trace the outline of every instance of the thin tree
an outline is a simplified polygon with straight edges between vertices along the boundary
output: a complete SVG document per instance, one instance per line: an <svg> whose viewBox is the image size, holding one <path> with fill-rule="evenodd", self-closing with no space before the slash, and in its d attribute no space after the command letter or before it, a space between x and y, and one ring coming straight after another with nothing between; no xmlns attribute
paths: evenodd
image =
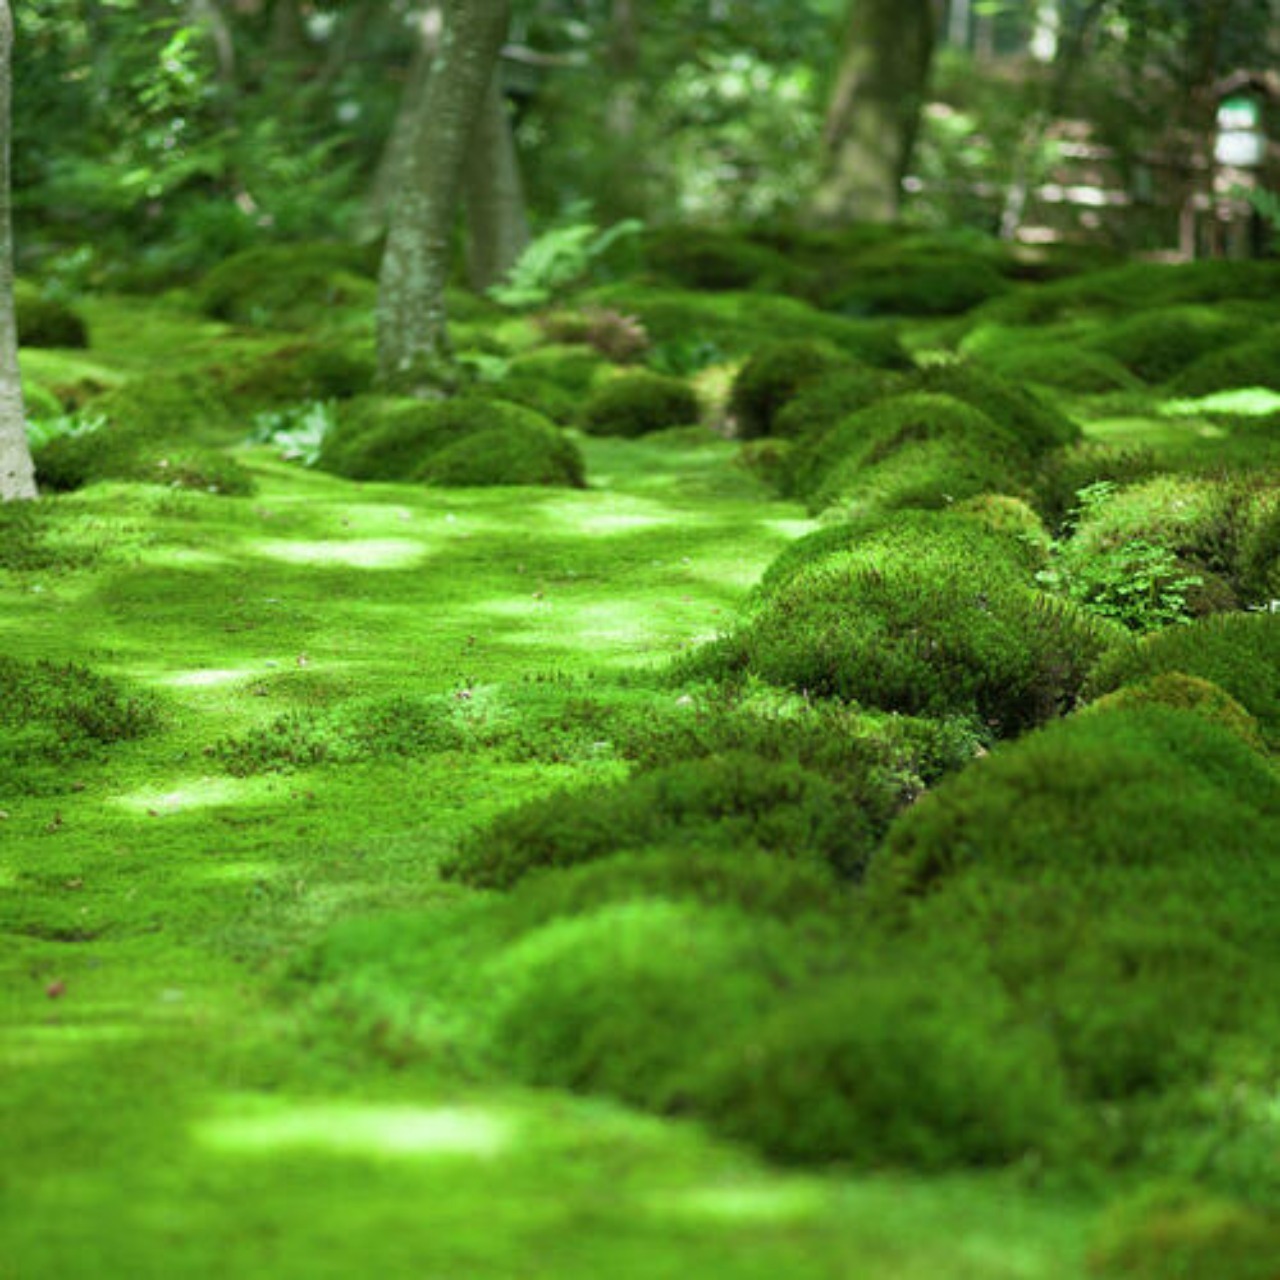
<svg viewBox="0 0 1280 1280"><path fill-rule="evenodd" d="M416 133L392 206L380 276L377 318L379 381L385 389L429 397L446 391L454 381L444 296L452 259L453 234L463 188L468 157L509 21L510 0L448 0L440 45L423 99Z"/></svg>
<svg viewBox="0 0 1280 1280"><path fill-rule="evenodd" d="M8 0L0 0L0 501L34 498L37 494L32 461L26 435L25 412L17 354L11 212L10 207L10 118L13 27Z"/></svg>

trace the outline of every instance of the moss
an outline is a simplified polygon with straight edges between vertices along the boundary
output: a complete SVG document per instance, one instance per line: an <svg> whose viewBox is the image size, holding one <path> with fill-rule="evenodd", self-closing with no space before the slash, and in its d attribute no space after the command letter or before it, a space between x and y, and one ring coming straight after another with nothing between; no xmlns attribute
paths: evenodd
<svg viewBox="0 0 1280 1280"><path fill-rule="evenodd" d="M370 309L376 293L376 286L366 273L367 260L362 251L337 243L309 243L305 244L261 246L230 256L206 275L199 289L198 300L202 313L213 318L255 328L305 329L322 324L335 312Z"/></svg>
<svg viewBox="0 0 1280 1280"><path fill-rule="evenodd" d="M1076 395L1091 395L1136 389L1140 380L1112 355L1105 352L1055 345L1014 346L1009 349L984 352L977 358L1003 377L1016 384L1033 384Z"/></svg>
<svg viewBox="0 0 1280 1280"><path fill-rule="evenodd" d="M1265 743L1257 721L1239 702L1219 686L1205 679L1168 670L1139 683L1123 685L1111 693L1101 696L1081 712L1121 710L1157 705L1193 712L1234 733L1249 745L1259 750L1265 750Z"/></svg>
<svg viewBox="0 0 1280 1280"><path fill-rule="evenodd" d="M14 303L18 343L21 348L59 348L82 349L89 347L89 333L86 321L71 307L53 298L44 295L34 286L23 280L14 284Z"/></svg>
<svg viewBox="0 0 1280 1280"><path fill-rule="evenodd" d="M35 420L57 418L64 414L64 407L56 395L40 383L25 377L22 382L22 389L25 409L28 419Z"/></svg>
<svg viewBox="0 0 1280 1280"><path fill-rule="evenodd" d="M1238 388L1258 387L1280 390L1280 333L1273 332L1248 341L1240 341L1221 350L1209 349L1194 362L1187 365L1169 383L1168 390L1175 395L1191 397L1207 396L1216 392Z"/></svg>
<svg viewBox="0 0 1280 1280"><path fill-rule="evenodd" d="M1256 327L1249 321L1211 309L1184 306L1158 309L1131 316L1101 329L1090 342L1094 349L1117 360L1138 377L1150 383L1164 383L1207 354L1243 341Z"/></svg>
<svg viewBox="0 0 1280 1280"><path fill-rule="evenodd" d="M1013 547L969 522L934 513L912 511L885 519L877 530L870 521L852 545L834 548L773 583L752 614L732 634L689 659L692 670L722 678L749 673L770 683L819 697L835 697L906 714L972 716L998 734L1013 734L1071 707L1090 666L1115 638L1110 628L1094 622L1071 606L1055 603L1027 585Z"/></svg>
<svg viewBox="0 0 1280 1280"><path fill-rule="evenodd" d="M309 340L291 343L254 359L241 359L232 367L216 366L209 372L221 381L227 395L239 405L272 406L293 402L350 398L370 391L374 379L375 365L372 350L346 343Z"/></svg>
<svg viewBox="0 0 1280 1280"><path fill-rule="evenodd" d="M906 387L900 374L863 366L856 366L819 375L801 385L793 397L780 407L773 420L772 428L775 435L797 440L818 436L855 412Z"/></svg>
<svg viewBox="0 0 1280 1280"><path fill-rule="evenodd" d="M692 424L698 421L701 409L696 392L682 380L648 372L635 372L620 375L603 383L587 397L581 408L580 423L590 434L633 437L668 428Z"/></svg>
<svg viewBox="0 0 1280 1280"><path fill-rule="evenodd" d="M1031 504L1022 498L998 493L986 493L957 502L952 509L957 517L972 520L989 532L1003 535L1011 539L1029 568L1039 570L1047 564L1053 543L1052 538L1040 517Z"/></svg>
<svg viewBox="0 0 1280 1280"><path fill-rule="evenodd" d="M1280 743L1280 615L1271 613L1219 614L1153 633L1136 642L1119 647L1102 658L1090 674L1085 692L1090 699L1161 674L1176 672L1212 681L1236 699L1257 721L1272 747Z"/></svg>
<svg viewBox="0 0 1280 1280"><path fill-rule="evenodd" d="M750 439L771 434L778 412L802 390L804 386L846 364L846 359L829 343L804 340L783 340L760 348L753 352L735 376L730 395L729 407L739 438Z"/></svg>
<svg viewBox="0 0 1280 1280"><path fill-rule="evenodd" d="M342 407L336 427L325 436L318 463L321 469L356 480L420 481L433 484L561 484L580 487L584 482L584 468L578 449L545 417L523 406L472 394L443 402L375 396L357 398Z"/></svg>
<svg viewBox="0 0 1280 1280"><path fill-rule="evenodd" d="M606 360L617 363L627 363L640 359L650 348L650 339L643 323L635 316L613 308L587 306L577 310L562 309L543 313L537 317L538 326L552 343L585 345L600 353Z"/></svg>
<svg viewBox="0 0 1280 1280"><path fill-rule="evenodd" d="M954 957L929 956L926 949L909 963L891 956L857 964L854 973L806 992L757 1026L744 1027L725 1047L713 1048L705 1070L692 1086L693 1110L720 1132L751 1143L770 1157L790 1163L833 1163L865 1168L892 1165L928 1170L997 1165L1061 1154L1075 1125L1051 1042L1032 1025L1020 1021L995 982L957 967Z"/></svg>
<svg viewBox="0 0 1280 1280"><path fill-rule="evenodd" d="M650 230L645 236L643 246L644 259L650 271L684 289L714 291L761 290L769 292L790 292L802 286L808 275L781 252L750 241L734 231L680 226Z"/></svg>
<svg viewBox="0 0 1280 1280"><path fill-rule="evenodd" d="M1068 525L1078 505L1080 492L1103 481L1115 485L1124 485L1147 479L1164 470L1154 450L1143 447L1126 447L1086 441L1050 453L1040 460L1033 488L1033 502L1052 531L1061 531Z"/></svg>
<svg viewBox="0 0 1280 1280"><path fill-rule="evenodd" d="M513 358L510 364L511 373L516 376L529 375L570 392L585 393L596 383L607 366L607 361L594 347L587 345L554 344L536 348Z"/></svg>
<svg viewBox="0 0 1280 1280"><path fill-rule="evenodd" d="M961 314L1004 292L1011 286L999 269L983 256L969 256L952 252L919 252L897 246L858 255L831 279L819 281L818 298L822 306L849 316L901 315L916 316L943 316Z"/></svg>

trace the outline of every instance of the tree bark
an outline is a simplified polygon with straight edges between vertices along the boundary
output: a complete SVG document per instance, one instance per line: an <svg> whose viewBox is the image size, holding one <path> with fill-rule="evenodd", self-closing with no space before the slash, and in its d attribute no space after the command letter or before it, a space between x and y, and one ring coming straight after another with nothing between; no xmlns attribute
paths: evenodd
<svg viewBox="0 0 1280 1280"><path fill-rule="evenodd" d="M810 205L811 220L819 225L838 226L854 220L883 222L896 220L900 210L901 186L914 147L934 45L934 14L931 0L854 0L842 58L829 106L824 135L824 172Z"/></svg>
<svg viewBox="0 0 1280 1280"><path fill-rule="evenodd" d="M10 189L11 85L13 26L8 0L0 0L0 501L35 498L37 494L32 461L26 435L25 412L17 354Z"/></svg>
<svg viewBox="0 0 1280 1280"><path fill-rule="evenodd" d="M377 312L379 383L386 389L423 396L439 395L451 388L453 369L447 326L445 291L450 268L453 231L459 206L468 154L508 24L510 0L448 0L441 46L424 98L414 141L392 210L381 269Z"/></svg>
<svg viewBox="0 0 1280 1280"><path fill-rule="evenodd" d="M501 75L495 70L476 128L465 177L468 238L468 268L470 285L479 292L503 280L529 244L529 227L523 187L509 111L501 89Z"/></svg>

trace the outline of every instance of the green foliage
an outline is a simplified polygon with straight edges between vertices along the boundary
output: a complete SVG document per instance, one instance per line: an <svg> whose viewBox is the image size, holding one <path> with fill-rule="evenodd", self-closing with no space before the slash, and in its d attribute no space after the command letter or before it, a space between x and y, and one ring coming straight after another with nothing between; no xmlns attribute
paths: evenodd
<svg viewBox="0 0 1280 1280"><path fill-rule="evenodd" d="M678 1094L681 1082L712 1046L777 1003L804 966L790 937L767 921L729 910L643 899L604 906L586 915L555 921L515 942L487 966L491 1053L509 1070L529 1083L589 1090L659 1107Z"/></svg>
<svg viewBox="0 0 1280 1280"><path fill-rule="evenodd" d="M1087 441L1052 452L1040 461L1034 488L1034 502L1050 529L1058 532L1069 526L1081 491L1102 482L1122 486L1152 477L1164 470L1154 450L1141 447L1121 447Z"/></svg>
<svg viewBox="0 0 1280 1280"><path fill-rule="evenodd" d="M545 417L520 405L472 394L445 401L425 401L376 396L356 398L341 407L335 427L323 437L317 465L324 470L356 480L385 480L445 485L554 484L582 487L585 468L577 448Z"/></svg>
<svg viewBox="0 0 1280 1280"><path fill-rule="evenodd" d="M997 984L956 965L954 957L934 954L926 947L909 961L892 955L857 964L854 974L812 988L759 1024L741 1028L726 1047L714 1051L693 1087L694 1109L716 1129L758 1147L770 1157L790 1163L839 1163L863 1168L896 1165L931 1170L1005 1164L1062 1152L1075 1125L1051 1042L1035 1025L1019 1021Z"/></svg>
<svg viewBox="0 0 1280 1280"><path fill-rule="evenodd" d="M772 582L754 612L727 637L690 658L691 670L720 678L749 672L770 683L820 697L835 697L908 714L975 716L996 734L1013 734L1070 708L1091 664L1113 640L1109 629L1068 604L1054 601L1028 585L1016 553L1005 538L943 514L913 512L887 517L878 529L870 522L844 547L832 535L833 547Z"/></svg>
<svg viewBox="0 0 1280 1280"><path fill-rule="evenodd" d="M1102 327L1090 341L1093 348L1118 360L1133 373L1147 382L1158 383L1169 381L1203 356L1242 341L1256 328L1249 320L1235 317L1213 309L1184 306L1147 311Z"/></svg>
<svg viewBox="0 0 1280 1280"><path fill-rule="evenodd" d="M873 837L868 819L836 784L799 765L738 751L665 765L620 784L600 785L534 802L501 815L490 827L469 838L442 871L473 886L506 888L533 870L577 865L623 851L658 844L713 852L758 849L786 859L826 863L846 877L856 874L870 852Z"/></svg>
<svg viewBox="0 0 1280 1280"><path fill-rule="evenodd" d="M1280 1225L1272 1215L1191 1186L1166 1183L1145 1188L1108 1209L1089 1253L1090 1274L1105 1280L1165 1280L1175 1276L1182 1280L1268 1280L1275 1275L1275 1259L1280 1256Z"/></svg>
<svg viewBox="0 0 1280 1280"><path fill-rule="evenodd" d="M1051 536L1034 508L1023 499L999 493L986 493L956 503L952 510L956 516L972 520L988 532L1004 535L1011 540L1024 564L1031 569L1043 569L1047 563L1053 544Z"/></svg>
<svg viewBox="0 0 1280 1280"><path fill-rule="evenodd" d="M1189 625L1156 632L1131 645L1120 646L1102 658L1089 676L1085 693L1090 698L1165 673L1177 672L1210 680L1239 701L1258 721L1271 745L1280 741L1280 615L1271 613L1219 614L1196 620Z"/></svg>
<svg viewBox="0 0 1280 1280"><path fill-rule="evenodd" d="M71 781L63 771L71 765L96 758L107 745L143 736L156 728L160 719L155 701L130 691L117 681L76 663L26 662L0 656L0 795L66 789Z"/></svg>
<svg viewBox="0 0 1280 1280"><path fill-rule="evenodd" d="M643 229L643 223L635 219L625 219L603 230L594 223L576 223L549 229L530 243L510 271L507 280L489 289L487 295L503 306L517 310L527 310L546 305L572 287L583 284L594 269L616 245L639 234Z"/></svg>
<svg viewBox="0 0 1280 1280"><path fill-rule="evenodd" d="M270 444L284 460L298 462L307 467L315 467L319 461L325 440L335 424L334 406L329 402L315 401L288 406L279 410L260 413L255 416L249 439L254 443Z"/></svg>
<svg viewBox="0 0 1280 1280"><path fill-rule="evenodd" d="M312 329L333 321L334 315L367 313L372 307L377 285L366 275L366 258L361 251L340 244L319 242L255 247L228 257L206 274L199 288L198 301L204 315L252 328Z"/></svg>
<svg viewBox="0 0 1280 1280"><path fill-rule="evenodd" d="M679 379L651 372L638 371L619 375L600 384L583 403L580 415L580 424L589 434L633 437L668 428L694 424L699 420L701 408L697 394L691 386Z"/></svg>
<svg viewBox="0 0 1280 1280"><path fill-rule="evenodd" d="M846 359L830 344L819 341L796 339L775 342L757 349L737 372L731 389L729 407L740 438L749 439L772 434L777 415L806 385L846 365Z"/></svg>
<svg viewBox="0 0 1280 1280"><path fill-rule="evenodd" d="M23 281L17 281L14 287L14 306L19 347L29 348L68 348L83 349L89 347L89 334L87 324L81 316L65 303L43 294L33 286Z"/></svg>

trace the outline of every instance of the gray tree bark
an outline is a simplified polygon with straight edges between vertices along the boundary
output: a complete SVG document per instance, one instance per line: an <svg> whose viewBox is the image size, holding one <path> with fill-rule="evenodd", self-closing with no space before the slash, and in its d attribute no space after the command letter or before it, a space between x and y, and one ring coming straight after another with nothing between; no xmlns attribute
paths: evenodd
<svg viewBox="0 0 1280 1280"><path fill-rule="evenodd" d="M416 134L391 211L380 277L377 316L379 383L386 389L423 396L439 395L451 387L453 369L447 327L445 292L451 260L452 238L462 192L467 159L509 20L510 0L448 0L440 49L425 93Z"/></svg>
<svg viewBox="0 0 1280 1280"><path fill-rule="evenodd" d="M35 498L37 494L32 461L26 435L25 412L17 354L11 212L10 205L10 120L13 26L8 0L0 0L0 501Z"/></svg>
<svg viewBox="0 0 1280 1280"><path fill-rule="evenodd" d="M467 213L469 282L474 289L481 291L503 280L529 244L530 234L523 186L508 107L501 90L501 75L495 70L473 137L473 146L467 163L465 197Z"/></svg>
<svg viewBox="0 0 1280 1280"><path fill-rule="evenodd" d="M895 220L899 214L902 182L914 147L933 52L935 21L931 0L854 0L841 62L828 110L824 135L824 171L810 205L810 217L817 225L840 226L854 220L883 222Z"/></svg>

